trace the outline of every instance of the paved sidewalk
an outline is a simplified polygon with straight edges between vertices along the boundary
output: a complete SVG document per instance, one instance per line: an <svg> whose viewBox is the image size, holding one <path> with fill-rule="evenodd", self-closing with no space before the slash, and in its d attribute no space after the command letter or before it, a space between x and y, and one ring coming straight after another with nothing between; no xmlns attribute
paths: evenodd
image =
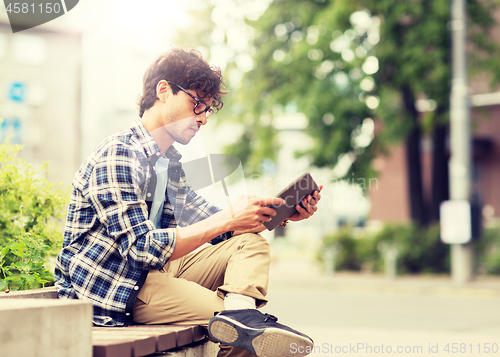
<svg viewBox="0 0 500 357"><path fill-rule="evenodd" d="M282 260L273 263L271 270L268 305L263 310L278 316L279 321L310 335L316 343L312 356L500 356L500 277L481 277L463 286L455 286L449 276L401 276L394 280L388 280L382 275L374 274L338 273L332 276L322 276L318 267L304 260ZM292 354L295 346L291 346Z"/></svg>
<svg viewBox="0 0 500 357"><path fill-rule="evenodd" d="M313 287L325 289L332 289L337 291L368 292L398 294L475 297L480 298L500 298L500 276L477 276L471 281L457 286L448 275L402 275L390 280L380 273L337 272L326 276L317 264L303 260L279 260L271 265L271 284L277 287L285 287L291 284L299 284L304 287Z"/></svg>

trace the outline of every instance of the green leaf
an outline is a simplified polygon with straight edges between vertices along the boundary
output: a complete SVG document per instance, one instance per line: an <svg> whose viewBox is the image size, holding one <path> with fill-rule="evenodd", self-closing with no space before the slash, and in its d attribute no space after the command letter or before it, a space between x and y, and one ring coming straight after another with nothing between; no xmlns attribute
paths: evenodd
<svg viewBox="0 0 500 357"><path fill-rule="evenodd" d="M8 254L10 248L8 247L10 246L7 246L3 248L0 252L1 255L3 256L7 255L7 252Z"/></svg>
<svg viewBox="0 0 500 357"><path fill-rule="evenodd" d="M26 254L24 251L20 250L12 250L13 254L21 258L23 258L27 255Z"/></svg>
<svg viewBox="0 0 500 357"><path fill-rule="evenodd" d="M24 250L26 248L25 244L22 242L18 242L13 244L9 247L13 250L19 251L20 249L21 251Z"/></svg>
<svg viewBox="0 0 500 357"><path fill-rule="evenodd" d="M21 275L26 281L30 282L34 282L36 279L37 278L33 275L23 274Z"/></svg>
<svg viewBox="0 0 500 357"><path fill-rule="evenodd" d="M45 279L42 278L37 276L37 283L41 284L41 285L45 284L49 282L49 280Z"/></svg>

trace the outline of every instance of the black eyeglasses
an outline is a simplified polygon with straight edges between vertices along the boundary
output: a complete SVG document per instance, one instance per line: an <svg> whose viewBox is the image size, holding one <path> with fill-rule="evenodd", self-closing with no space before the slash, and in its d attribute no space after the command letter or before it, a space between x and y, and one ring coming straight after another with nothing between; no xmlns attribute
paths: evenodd
<svg viewBox="0 0 500 357"><path fill-rule="evenodd" d="M174 85L194 99L196 102L195 108L194 106L193 111L196 115L199 115L203 113L205 113L207 119L212 115L214 114L214 109L211 107L207 105L198 98L193 95L185 89L182 87L172 82L168 81L167 81L169 84Z"/></svg>

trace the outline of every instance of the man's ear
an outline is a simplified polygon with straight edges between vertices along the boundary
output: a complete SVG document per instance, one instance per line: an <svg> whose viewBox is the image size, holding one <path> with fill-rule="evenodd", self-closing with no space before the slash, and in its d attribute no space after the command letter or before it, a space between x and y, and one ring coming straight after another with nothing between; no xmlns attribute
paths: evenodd
<svg viewBox="0 0 500 357"><path fill-rule="evenodd" d="M163 102L165 102L166 99L170 90L171 93L171 89L170 86L166 80L160 80L157 85L156 88L156 95L159 100Z"/></svg>

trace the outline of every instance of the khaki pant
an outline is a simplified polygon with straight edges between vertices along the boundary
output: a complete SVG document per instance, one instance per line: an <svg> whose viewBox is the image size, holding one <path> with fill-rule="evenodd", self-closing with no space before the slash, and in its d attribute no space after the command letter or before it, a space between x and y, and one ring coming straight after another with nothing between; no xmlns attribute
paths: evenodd
<svg viewBox="0 0 500 357"><path fill-rule="evenodd" d="M206 325L216 312L223 310L223 300L225 293L237 293L256 298L257 307L263 307L267 302L266 296L269 276L270 256L269 243L258 234L242 234L213 246L209 246L166 264L162 271L150 271L146 281L138 295L134 307L134 321L138 323L153 324L167 324L186 325L199 324ZM222 345L218 357L227 356L255 356L248 351Z"/></svg>

